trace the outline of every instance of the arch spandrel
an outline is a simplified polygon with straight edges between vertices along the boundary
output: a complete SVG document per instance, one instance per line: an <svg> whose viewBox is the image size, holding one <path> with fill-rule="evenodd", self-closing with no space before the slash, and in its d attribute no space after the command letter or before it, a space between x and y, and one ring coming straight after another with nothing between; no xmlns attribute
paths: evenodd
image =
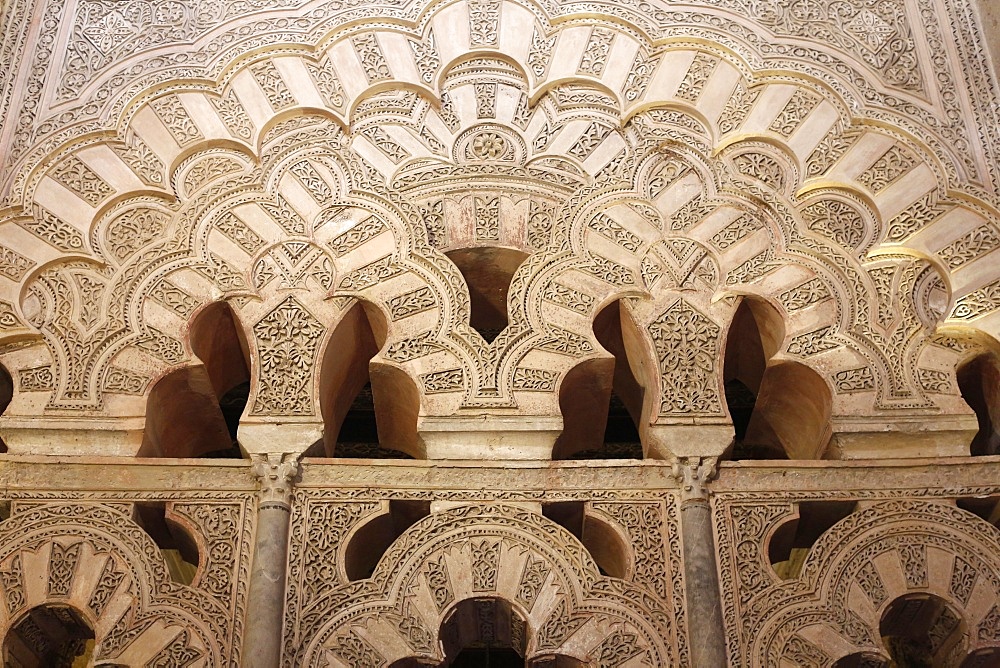
<svg viewBox="0 0 1000 668"><path fill-rule="evenodd" d="M25 379L4 419L30 449L40 445L12 421L60 424L55 408L109 425L125 414L132 421L91 449L127 454L142 422L143 377L154 377L189 359L177 336L185 311L222 296L235 304L250 331L291 302L271 291L295 288L297 307L321 329L332 327L349 296L366 300L390 316L381 356L408 373L421 394L419 418L432 442L450 431L488 448L489 439L467 414L496 414L491 431L508 429L500 413L529 417L544 427L531 457L545 452L561 428L557 389L568 370L592 356L592 319L601 305L625 295L650 305L664 300L667 273L686 291L692 242L710 259L696 265L700 306L718 311L712 325L725 332L729 294L755 293L783 305L787 334L780 356L808 365L833 386L834 452L846 458L902 447L876 435L887 421L898 431L945 414L925 446L899 452L961 453L973 421L952 378L959 357L933 344L937 325L970 326L993 336L997 212L988 193L991 180L950 129L934 122L933 95L904 113L893 95L928 96L929 82L907 79L853 36L822 47L869 82L831 66L792 63L730 22L731 35L679 40L673 30L698 14L649 8L582 19L575 8L505 2L495 8L462 3L411 3L378 25L338 22L364 14L317 13L296 27L298 38L243 53L238 41L224 47L228 17L213 32L197 21L186 24L192 52L216 44L215 60L193 59L184 74L164 60L161 75L141 65L128 92L108 101L122 124L62 141L53 133L14 178L14 216L4 223L2 313L7 341L37 337L31 353L12 352L3 359ZM468 294L462 275L440 251L491 244L523 249L532 259L513 277L506 330L490 344L468 325ZM67 284L64 331L73 331L72 351L31 296L43 274L76 282L73 261L99 266L107 305L93 325L79 290ZM814 35L821 22L791 16L756 18L776 34ZM265 421L310 413L267 400L254 415ZM59 91L95 96L110 79L80 89L80 79L66 75ZM316 378L320 344L307 343L306 376ZM298 404L316 406L316 383L306 379ZM680 408L675 421L699 420L702 413ZM882 313L885 295L909 295ZM371 211L375 224L351 217L359 208ZM269 356L265 340L253 339L259 355ZM711 418L728 425L724 405ZM259 374L252 392L267 391ZM644 428L659 422L649 410Z"/></svg>

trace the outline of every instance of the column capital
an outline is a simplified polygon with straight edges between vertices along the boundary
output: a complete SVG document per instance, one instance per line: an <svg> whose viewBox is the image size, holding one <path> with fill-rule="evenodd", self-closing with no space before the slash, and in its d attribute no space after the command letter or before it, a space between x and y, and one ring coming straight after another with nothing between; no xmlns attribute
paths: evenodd
<svg viewBox="0 0 1000 668"><path fill-rule="evenodd" d="M259 493L260 507L278 507L290 511L293 486L293 481L299 470L298 455L287 453L273 453L265 455L254 455L252 459L252 472L259 482L260 486Z"/></svg>
<svg viewBox="0 0 1000 668"><path fill-rule="evenodd" d="M681 503L689 501L707 501L709 492L705 485L710 480L715 477L717 471L718 457L703 457L694 456L690 457L679 457L673 460L671 464L672 475L681 487Z"/></svg>

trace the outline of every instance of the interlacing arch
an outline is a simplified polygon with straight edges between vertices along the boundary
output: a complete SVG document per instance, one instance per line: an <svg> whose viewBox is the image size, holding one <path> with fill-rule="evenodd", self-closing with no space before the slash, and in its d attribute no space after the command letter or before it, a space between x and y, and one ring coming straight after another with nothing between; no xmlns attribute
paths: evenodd
<svg viewBox="0 0 1000 668"><path fill-rule="evenodd" d="M4 356L20 383L6 416L61 423L58 410L133 419L100 439L102 452L134 454L152 379L195 360L183 333L193 311L224 298L244 325L254 369L245 421L322 423L319 389L329 335L360 299L385 320L375 361L407 375L419 393L419 431L439 433L447 421L487 410L533 416L560 431L560 388L571 369L604 355L593 334L594 317L615 299L634 324L647 394L640 429L677 423L730 424L719 360L740 296L755 295L772 303L784 320L785 337L775 358L813 369L832 389L834 433L879 431L873 425L944 415L940 429L964 434L973 422L953 374L959 359L994 343L996 278L987 255L1000 237L997 212L982 199L960 191L959 170L929 136L867 119L847 90L801 74L774 69L709 39L650 39L643 29L620 17L560 16L557 22L539 5L510 1L484 7L468 2L432 3L416 18L330 27L304 44L288 43L222 59L211 75L148 88L119 103L119 128L61 144L17 179L20 214L10 219L32 244L10 239L15 269L0 306L15 321L3 340L33 339L36 344ZM466 259L511 251L493 282L508 280L505 327L474 326L482 288ZM981 327L990 337L954 339L954 328Z"/></svg>

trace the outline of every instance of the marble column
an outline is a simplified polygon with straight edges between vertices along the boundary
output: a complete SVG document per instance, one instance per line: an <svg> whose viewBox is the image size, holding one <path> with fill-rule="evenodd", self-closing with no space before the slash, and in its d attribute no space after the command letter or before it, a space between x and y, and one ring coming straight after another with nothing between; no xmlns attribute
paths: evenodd
<svg viewBox="0 0 1000 668"><path fill-rule="evenodd" d="M287 554L293 481L298 472L298 456L291 454L273 454L264 456L255 456L252 464L254 473L260 484L257 528L253 561L250 578L242 665L248 668L277 668L280 662L286 580Z"/></svg>
<svg viewBox="0 0 1000 668"><path fill-rule="evenodd" d="M680 484L681 516L688 631L693 668L724 668L727 664L721 600L709 492L705 485L715 474L717 459L713 457L681 457L673 463L673 474Z"/></svg>

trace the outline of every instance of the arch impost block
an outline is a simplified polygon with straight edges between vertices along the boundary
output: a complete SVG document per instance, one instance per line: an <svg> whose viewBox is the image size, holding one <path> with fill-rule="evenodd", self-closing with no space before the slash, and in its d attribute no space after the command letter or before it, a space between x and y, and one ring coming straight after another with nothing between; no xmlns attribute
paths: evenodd
<svg viewBox="0 0 1000 668"><path fill-rule="evenodd" d="M851 416L833 417L832 422L832 437L827 451L829 458L842 459L859 459L897 457L907 458L968 456L970 443L979 428L976 415L914 415L886 417Z"/></svg>
<svg viewBox="0 0 1000 668"><path fill-rule="evenodd" d="M722 423L649 425L644 428L645 457L652 459L664 459L673 460L678 458L721 457L731 444L733 437L733 426L727 421Z"/></svg>
<svg viewBox="0 0 1000 668"><path fill-rule="evenodd" d="M466 416L431 416L420 418L418 425L418 434L425 444L428 459L464 459L497 460L501 459L544 460L551 459L553 446L564 428L561 416L499 415L479 414Z"/></svg>
<svg viewBox="0 0 1000 668"><path fill-rule="evenodd" d="M73 416L29 416L21 417L13 415L0 418L0 436L11 454L102 456L114 456L135 457L142 444L146 420L144 416L129 416L109 418L97 418Z"/></svg>
<svg viewBox="0 0 1000 668"><path fill-rule="evenodd" d="M323 437L323 423L318 421L300 422L254 422L248 423L244 421L240 423L238 430L238 441L245 453L251 456L264 456L276 454L285 454L301 456L308 449Z"/></svg>

